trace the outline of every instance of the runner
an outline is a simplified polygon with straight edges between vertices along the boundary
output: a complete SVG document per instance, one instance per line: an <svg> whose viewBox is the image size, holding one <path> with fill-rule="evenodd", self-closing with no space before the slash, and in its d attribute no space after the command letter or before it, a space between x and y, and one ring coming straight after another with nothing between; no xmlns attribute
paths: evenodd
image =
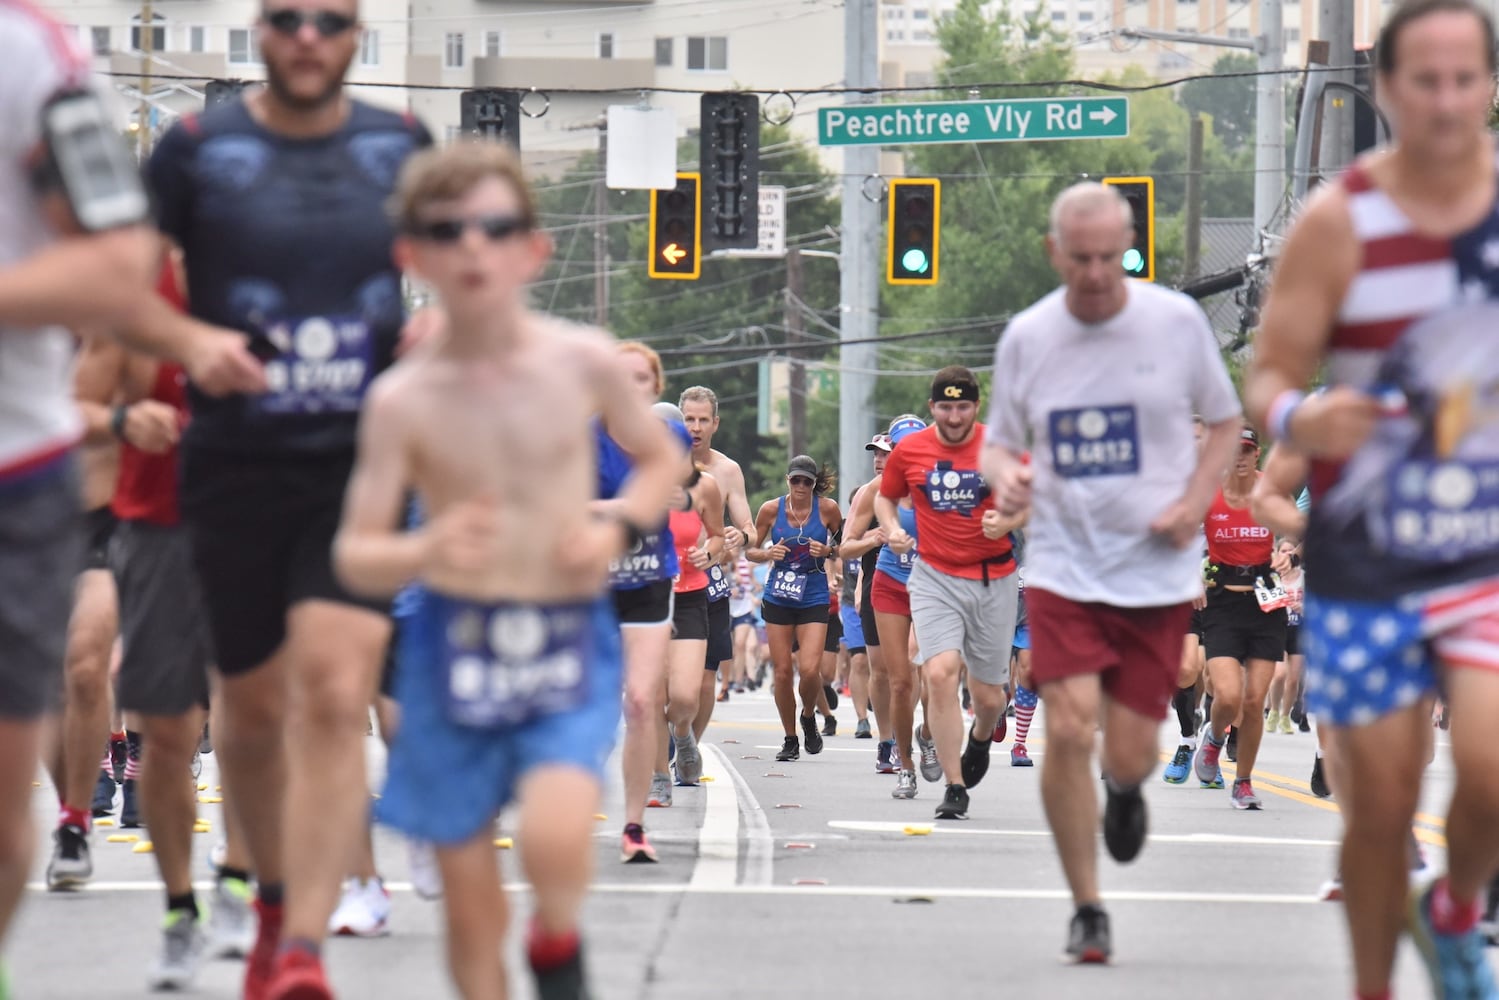
<svg viewBox="0 0 1499 1000"><path fill-rule="evenodd" d="M449 333L378 379L366 405L345 519L335 546L339 576L362 593L389 598L408 580L419 579L422 600L403 633L403 661L396 682L404 719L393 748L380 815L406 833L436 842L445 890L450 971L460 994L467 998L506 996L503 944L508 912L493 844L492 822L510 800L518 803L521 864L537 895L527 952L542 1000L587 997L577 915L589 878L595 813L620 711L621 669L617 626L605 589L607 562L624 550L624 532L658 521L679 468L665 430L632 390L618 353L606 335L541 318L524 309L522 287L543 268L551 242L534 228L534 206L513 153L498 145L464 142L412 159L402 174L396 205L403 237L396 246L403 264L438 290L449 312ZM595 477L589 421L598 410L635 469L606 519L589 512ZM430 520L415 532L398 532L407 489L414 489ZM492 683L513 675L530 678L525 685Z"/></svg>
<svg viewBox="0 0 1499 1000"><path fill-rule="evenodd" d="M1303 674L1303 660L1299 650L1299 629L1302 618L1302 596L1304 587L1299 544L1295 538L1282 538L1276 545L1276 571L1284 588L1293 599L1293 603L1287 605L1287 627L1284 658L1277 664L1275 677L1269 691L1270 711L1265 723L1266 733L1295 734L1294 716Z"/></svg>
<svg viewBox="0 0 1499 1000"><path fill-rule="evenodd" d="M925 720L948 786L935 815L940 819L966 819L970 790L987 774L991 744L1006 710L1010 654L1015 630L1017 587L1011 532L1024 524L1026 516L1001 516L979 471L985 426L977 421L981 391L971 370L951 365L933 376L929 405L933 426L901 436L886 464L874 509L896 556L911 552L916 537L901 527L898 500L911 496L922 549L908 580L910 608L928 700ZM966 667L974 719L961 755L963 717L959 699L959 674ZM898 739L904 720L896 720Z"/></svg>
<svg viewBox="0 0 1499 1000"><path fill-rule="evenodd" d="M1207 603L1203 616L1204 643L1214 699L1204 736L1194 760L1194 772L1204 788L1223 788L1219 759L1230 725L1239 732L1236 775L1229 801L1238 810L1259 810L1263 806L1252 785L1252 774L1265 726L1264 705L1276 664L1285 654L1286 629L1285 592L1272 568L1273 538L1270 529L1256 522L1249 508L1250 494L1258 480L1259 441L1257 431L1246 425L1241 431L1237 455L1215 497L1205 522L1209 562L1206 569Z"/></svg>
<svg viewBox="0 0 1499 1000"><path fill-rule="evenodd" d="M1197 748L1198 734L1206 715L1200 709L1207 682L1206 661L1203 642L1203 614L1206 604L1205 581L1193 603L1193 610L1184 639L1181 662L1178 670L1177 689L1172 701L1180 731L1180 741L1172 759L1163 770L1163 781L1172 784L1184 784L1192 771L1192 760ZM1199 456L1206 439L1206 426L1200 414L1193 414L1194 437ZM1196 547L1203 555L1203 567L1207 565L1206 533L1199 538Z"/></svg>
<svg viewBox="0 0 1499 1000"><path fill-rule="evenodd" d="M752 537L759 542L745 553L752 562L772 564L761 602L773 670L774 694L785 736L777 761L799 760L801 743L795 734L798 688L802 702L801 726L808 754L816 755L824 748L815 713L823 687L820 664L828 627L830 599L824 561L837 558L837 542L843 519L836 501L827 495L835 486L833 475L807 455L791 458L787 474L788 493L761 506ZM793 643L798 646L793 665Z"/></svg>
<svg viewBox="0 0 1499 1000"><path fill-rule="evenodd" d="M1076 908L1065 953L1075 962L1108 962L1112 952L1109 922L1098 885L1096 847L1098 815L1093 750L1101 719L1107 802L1102 832L1112 857L1132 861L1144 844L1147 824L1141 785L1157 762L1159 728L1176 689L1181 641L1199 585L1198 533L1241 427L1238 403L1207 319L1191 299L1153 284L1126 281L1120 260L1132 237L1130 207L1115 190L1093 182L1068 187L1053 203L1047 249L1064 285L1010 321L995 352L996 382L984 468L1003 512L1019 516L1034 507L1027 539L1027 593L1034 677L1047 708L1042 797ZM1208 440L1200 455L1193 442L1193 410L1208 421Z"/></svg>
<svg viewBox="0 0 1499 1000"><path fill-rule="evenodd" d="M760 589L754 577L753 566L741 550L737 555L733 577L734 583L730 606L733 628L734 654L731 691L741 694L751 686L751 665L757 662L757 636Z"/></svg>
<svg viewBox="0 0 1499 1000"><path fill-rule="evenodd" d="M148 167L161 229L184 253L193 318L177 319L168 309L152 319L170 329L191 329L205 322L245 331L267 364L269 391L257 396L208 401L196 385L188 387L193 419L182 442L181 514L190 531L223 685L224 727L214 734L225 784L241 811L258 881L259 936L246 970L245 997L320 996L328 991L319 955L355 839L370 809L364 766L367 719L390 631L388 601L354 597L333 578L329 552L354 454L358 410L371 378L391 364L403 322L400 276L391 259L392 228L383 208L403 159L431 141L419 122L348 99L342 85L360 38L355 0L269 0L261 8L256 32L269 84L244 98L180 120L159 140Z"/></svg>
<svg viewBox="0 0 1499 1000"><path fill-rule="evenodd" d="M1035 690L1031 665L1031 654L1029 620L1025 597L1024 565L1017 572L1017 623L1012 646L1011 674L1014 692L1013 707L1016 721L1014 741L1011 750L1011 767L1033 767L1034 763L1029 756L1027 742L1030 729L1039 701L1039 696Z"/></svg>
<svg viewBox="0 0 1499 1000"><path fill-rule="evenodd" d="M872 739L874 734L868 718L872 697L871 661L861 615L862 585L860 581L862 570L861 562L844 553L840 561L842 565L841 585L838 591L838 614L842 637L838 665L841 684L834 684L836 688L851 699L856 717L855 739ZM850 507L860 491L856 490L850 494ZM872 564L877 552L864 553ZM888 706L888 686L885 692L885 702Z"/></svg>
<svg viewBox="0 0 1499 1000"><path fill-rule="evenodd" d="M1319 190L1293 227L1277 268L1246 389L1251 411L1271 432L1313 458L1310 522L1306 538L1307 591L1303 632L1308 710L1334 726L1341 785L1348 789L1342 864L1358 995L1387 997L1403 912L1440 996L1499 997L1476 927L1485 890L1499 863L1492 818L1499 812L1499 749L1488 726L1499 710L1499 651L1492 595L1499 577L1499 548L1491 532L1493 498L1486 481L1498 454L1492 432L1493 353L1481 338L1494 328L1499 196L1488 115L1494 99L1495 36L1489 13L1465 0L1409 0L1390 12L1376 49L1376 86L1399 131L1394 143L1356 162L1338 181ZM1409 899L1405 861L1408 825L1416 808L1438 684L1457 710L1449 732L1456 784L1447 822L1448 874ZM1440 540L1426 530L1461 514L1466 529ZM1325 372L1327 392L1303 398L1302 391L1318 371Z"/></svg>

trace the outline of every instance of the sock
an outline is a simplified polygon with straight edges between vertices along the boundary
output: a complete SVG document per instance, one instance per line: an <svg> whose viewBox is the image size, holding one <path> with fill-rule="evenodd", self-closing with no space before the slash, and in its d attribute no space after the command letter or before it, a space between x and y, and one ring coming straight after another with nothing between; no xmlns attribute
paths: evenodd
<svg viewBox="0 0 1499 1000"><path fill-rule="evenodd" d="M551 971L566 966L576 958L580 949L580 936L576 930L554 935L548 934L533 920L527 942L528 959L533 969L539 972Z"/></svg>
<svg viewBox="0 0 1499 1000"><path fill-rule="evenodd" d="M1106 788L1110 794L1117 795L1125 795L1138 794L1140 786L1138 783L1130 784L1125 784L1118 781L1111 775L1105 777Z"/></svg>
<svg viewBox="0 0 1499 1000"><path fill-rule="evenodd" d="M191 913L195 919L201 914L193 892L190 888L185 894L177 895L167 894L167 909L169 913L180 910Z"/></svg>
<svg viewBox="0 0 1499 1000"><path fill-rule="evenodd" d="M65 805L60 810L60 825L70 825L78 827L85 833L89 832L91 817L89 810L72 808Z"/></svg>
<svg viewBox="0 0 1499 1000"><path fill-rule="evenodd" d="M1016 725L1014 743L1019 746L1025 745L1039 699L1036 693L1023 686L1017 685L1014 700Z"/></svg>
<svg viewBox="0 0 1499 1000"><path fill-rule="evenodd" d="M1172 703L1177 715L1181 734L1184 743L1196 736L1196 720L1194 700L1195 692L1195 686L1182 687L1173 695Z"/></svg>
<svg viewBox="0 0 1499 1000"><path fill-rule="evenodd" d="M1445 935L1460 935L1472 931L1476 926L1482 911L1477 900L1459 901L1450 895L1450 881L1445 876L1437 883L1432 892L1430 906L1433 927L1436 932Z"/></svg>
<svg viewBox="0 0 1499 1000"><path fill-rule="evenodd" d="M321 944L310 939L297 937L284 939L278 950L278 954L286 954L294 952L302 952L316 958L320 958Z"/></svg>
<svg viewBox="0 0 1499 1000"><path fill-rule="evenodd" d="M124 780L136 780L139 776L141 748L142 744L140 733L133 731L127 731L126 735L127 751L124 774Z"/></svg>
<svg viewBox="0 0 1499 1000"><path fill-rule="evenodd" d="M107 740L100 764L101 771L113 778L113 759L111 745Z"/></svg>
<svg viewBox="0 0 1499 1000"><path fill-rule="evenodd" d="M282 905L284 897L284 884L278 883L274 884L260 884L257 891L257 898L262 905L270 907L278 907Z"/></svg>
<svg viewBox="0 0 1499 1000"><path fill-rule="evenodd" d="M247 883L250 881L250 873L246 870L235 868L226 865L219 867L217 874L219 880L236 880Z"/></svg>
<svg viewBox="0 0 1499 1000"><path fill-rule="evenodd" d="M1213 736L1211 722L1205 728L1202 735L1210 744L1216 747L1223 747L1226 742L1226 735L1215 739Z"/></svg>

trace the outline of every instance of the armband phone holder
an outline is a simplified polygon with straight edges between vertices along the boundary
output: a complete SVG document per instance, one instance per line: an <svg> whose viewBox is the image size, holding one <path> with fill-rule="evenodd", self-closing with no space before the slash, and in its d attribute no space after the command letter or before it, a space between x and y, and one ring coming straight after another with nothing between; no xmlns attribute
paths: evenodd
<svg viewBox="0 0 1499 1000"><path fill-rule="evenodd" d="M60 93L44 106L41 121L46 157L38 179L44 187L54 187L63 193L80 227L87 232L98 232L149 221L150 205L138 166L121 140L111 117L97 94L83 89Z"/></svg>

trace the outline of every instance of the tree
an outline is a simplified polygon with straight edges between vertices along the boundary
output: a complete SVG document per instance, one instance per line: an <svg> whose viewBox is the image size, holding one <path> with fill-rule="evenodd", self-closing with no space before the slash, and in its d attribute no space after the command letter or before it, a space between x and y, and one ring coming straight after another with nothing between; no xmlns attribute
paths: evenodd
<svg viewBox="0 0 1499 1000"><path fill-rule="evenodd" d="M1181 85L1180 104L1189 111L1205 114L1212 119L1213 133L1219 137L1227 151L1233 153L1253 144L1256 133L1256 78L1247 76L1232 77L1228 74L1254 73L1259 66L1254 56L1228 53L1215 60L1211 71L1216 78L1193 80Z"/></svg>

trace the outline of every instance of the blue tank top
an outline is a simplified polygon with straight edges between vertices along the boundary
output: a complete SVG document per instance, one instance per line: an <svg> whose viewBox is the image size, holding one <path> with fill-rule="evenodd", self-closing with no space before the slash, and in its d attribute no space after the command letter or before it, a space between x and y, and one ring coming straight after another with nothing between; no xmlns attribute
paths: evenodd
<svg viewBox="0 0 1499 1000"><path fill-rule="evenodd" d="M786 497L778 499L777 515L767 545L783 543L788 547L788 558L774 563L768 576L763 596L764 601L781 606L808 607L828 604L830 600L823 560L812 557L809 546L812 541L828 544L828 533L815 502L807 524L799 528L792 525L786 517Z"/></svg>
<svg viewBox="0 0 1499 1000"><path fill-rule="evenodd" d="M916 561L918 553L916 547L904 555L898 555L888 545L881 548L876 568L903 584L907 584L912 569ZM917 536L916 515L914 508L897 507L900 526L914 538Z"/></svg>
<svg viewBox="0 0 1499 1000"><path fill-rule="evenodd" d="M610 587L614 590L635 590L674 578L680 570L673 537L665 517L659 530L646 535L636 547L610 564ZM595 419L593 424L595 439L599 499L614 499L633 470L633 460L606 432L601 421ZM690 450L691 438L682 422L672 420L669 424L677 437Z"/></svg>

